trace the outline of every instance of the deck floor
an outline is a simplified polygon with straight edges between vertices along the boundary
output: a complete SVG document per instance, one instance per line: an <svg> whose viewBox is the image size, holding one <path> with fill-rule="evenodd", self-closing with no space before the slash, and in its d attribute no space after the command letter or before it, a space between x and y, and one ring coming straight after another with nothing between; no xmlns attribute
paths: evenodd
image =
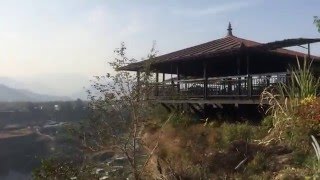
<svg viewBox="0 0 320 180"><path fill-rule="evenodd" d="M208 99L206 100L202 99L198 99L178 100L180 99L174 100L170 100L158 99L152 100L159 103L170 104L208 104L247 104L245 105L252 104L257 104L255 105L261 104L261 103L260 99L231 99L221 98L221 99L216 98L214 99ZM262 104L269 104L266 102L262 102Z"/></svg>

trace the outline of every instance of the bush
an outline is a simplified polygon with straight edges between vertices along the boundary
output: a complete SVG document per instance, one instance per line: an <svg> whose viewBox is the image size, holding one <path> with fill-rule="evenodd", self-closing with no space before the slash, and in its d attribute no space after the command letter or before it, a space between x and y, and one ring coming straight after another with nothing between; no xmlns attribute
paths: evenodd
<svg viewBox="0 0 320 180"><path fill-rule="evenodd" d="M312 149L310 141L310 136L313 135L319 136L320 128L320 99L318 98L307 104L296 106L295 112L290 116L292 116L290 120L286 124L286 128L282 130L282 134L283 140L286 143L291 147L298 150L307 152L311 150Z"/></svg>
<svg viewBox="0 0 320 180"><path fill-rule="evenodd" d="M262 121L261 126L262 124L262 127L266 128L268 130L272 128L274 123L273 120L274 120L272 116L269 116L265 117Z"/></svg>
<svg viewBox="0 0 320 180"><path fill-rule="evenodd" d="M273 128L267 141L275 140L276 141L280 141L284 140L289 142L292 147L299 146L304 147L309 144L309 137L310 133L314 133L319 130L320 115L319 112L319 104L315 104L316 100L315 98L319 89L319 79L314 76L311 70L312 61L307 63L308 60L305 58L301 67L299 60L297 58L297 68L293 68L290 71L291 76L286 84L280 83L274 87L270 87L263 91L261 95L261 100L266 100L271 106L266 110L272 118ZM265 123L271 123L270 119Z"/></svg>
<svg viewBox="0 0 320 180"><path fill-rule="evenodd" d="M187 115L183 112L176 112L178 113L174 113L170 121L171 124L175 127L188 127L193 121L191 117Z"/></svg>
<svg viewBox="0 0 320 180"><path fill-rule="evenodd" d="M250 179L254 180L259 179L263 180L272 179L272 174L268 168L270 168L268 165L268 158L269 158L265 153L261 152L258 151L254 156L252 160L246 165L244 172L242 175L242 179Z"/></svg>
<svg viewBox="0 0 320 180"><path fill-rule="evenodd" d="M69 164L62 163L61 165L59 162L59 165L52 160L45 160L41 162L41 168L35 169L33 172L33 179L37 180L44 179L48 179L61 178L65 179L70 178L76 176L76 169L72 166ZM58 167L60 166L61 168Z"/></svg>
<svg viewBox="0 0 320 180"><path fill-rule="evenodd" d="M159 104L155 104L157 105L153 105L153 106L148 113L147 117L152 121L163 122L167 120L169 116L169 114L167 110L161 105Z"/></svg>
<svg viewBox="0 0 320 180"><path fill-rule="evenodd" d="M267 157L265 153L261 152L257 152L253 159L254 160L252 160L248 163L246 171L248 172L246 173L253 174L257 174L261 173L266 170L268 165L267 162Z"/></svg>
<svg viewBox="0 0 320 180"><path fill-rule="evenodd" d="M251 125L246 122L247 123L223 123L220 127L216 128L217 132L216 137L217 135L215 147L219 149L223 149L229 147L230 144L235 141L244 141L248 143L253 142L253 140L258 139L259 139L266 134L264 129L258 126Z"/></svg>

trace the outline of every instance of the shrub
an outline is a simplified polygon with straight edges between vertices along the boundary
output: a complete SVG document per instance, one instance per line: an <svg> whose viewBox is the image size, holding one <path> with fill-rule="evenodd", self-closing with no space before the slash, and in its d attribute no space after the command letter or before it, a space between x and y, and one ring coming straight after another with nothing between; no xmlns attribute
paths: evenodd
<svg viewBox="0 0 320 180"><path fill-rule="evenodd" d="M300 166L306 166L304 165L308 164L310 157L309 153L307 153L301 150L297 150L293 152L292 155L293 161L295 165Z"/></svg>
<svg viewBox="0 0 320 180"><path fill-rule="evenodd" d="M320 147L318 142L314 136L312 135L311 134L312 142L313 140L312 145L313 146L316 156L316 157L312 159L314 160L312 168L313 172L313 175L312 175L314 179L316 179L320 178Z"/></svg>
<svg viewBox="0 0 320 180"><path fill-rule="evenodd" d="M174 113L170 121L173 126L176 127L186 127L190 125L193 121L191 117L187 115L186 115L184 111L180 112Z"/></svg>
<svg viewBox="0 0 320 180"><path fill-rule="evenodd" d="M274 120L272 116L268 116L263 119L261 124L262 126L263 127L269 130L270 129L272 128L274 123L273 120Z"/></svg>
<svg viewBox="0 0 320 180"><path fill-rule="evenodd" d="M158 121L163 122L167 120L169 116L169 114L167 110L161 105L159 104L157 104L153 106L150 110L148 115L146 116L153 121Z"/></svg>
<svg viewBox="0 0 320 180"><path fill-rule="evenodd" d="M235 141L243 141L248 143L253 142L253 140L259 139L264 136L265 136L266 132L266 130L258 126L250 125L250 124L246 122L247 123L222 123L220 127L216 127L216 135L215 133L216 139L215 137L216 142L213 146L219 149L223 149L229 147L230 144Z"/></svg>
<svg viewBox="0 0 320 180"><path fill-rule="evenodd" d="M32 174L33 179L37 180L50 179L48 180L63 179L69 179L73 178L82 179L92 179L97 178L99 177L95 174L91 173L93 168L88 164L87 166L81 167L75 163L69 162L65 162L54 159L51 159L47 160L43 160L41 163L41 167L34 170Z"/></svg>
<svg viewBox="0 0 320 180"><path fill-rule="evenodd" d="M310 151L311 147L310 140L310 136L313 135L317 135L318 137L320 130L320 99L318 98L314 100L312 101L314 102L309 102L308 104L300 105L296 108L295 112L292 114L292 118L289 124L287 124L287 129L283 130L283 135L284 139L291 147L305 151ZM310 147L308 148L305 147Z"/></svg>
<svg viewBox="0 0 320 180"><path fill-rule="evenodd" d="M312 61L308 63L306 58L305 58L301 67L299 60L297 58L297 67L290 70L290 77L288 82L284 83L280 83L276 86L265 89L261 95L261 101L267 101L270 105L268 109L267 108L267 112L273 119L273 129L269 137L268 141L273 140L280 141L286 138L293 141L293 144L299 143L302 134L302 139L309 136L309 132L311 123L304 121L305 117L301 116L301 106L308 106L314 102L319 88L319 79L313 76L311 69ZM309 108L307 111L314 111L314 108ZM297 111L300 115L297 118Z"/></svg>
<svg viewBox="0 0 320 180"><path fill-rule="evenodd" d="M268 165L267 162L267 157L265 153L261 152L258 151L255 155L253 159L247 164L246 169L246 173L249 174L259 174L266 170L267 170Z"/></svg>

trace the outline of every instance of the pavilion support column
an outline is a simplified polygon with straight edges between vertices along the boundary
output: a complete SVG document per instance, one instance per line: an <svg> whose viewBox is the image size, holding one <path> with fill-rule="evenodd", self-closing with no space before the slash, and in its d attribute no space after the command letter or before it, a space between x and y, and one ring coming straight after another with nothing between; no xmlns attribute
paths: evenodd
<svg viewBox="0 0 320 180"><path fill-rule="evenodd" d="M165 73L163 73L162 76L162 87L160 91L162 92L160 93L163 97L165 94L164 95L165 91Z"/></svg>
<svg viewBox="0 0 320 180"><path fill-rule="evenodd" d="M240 57L237 57L237 75L240 75L240 61L241 61Z"/></svg>
<svg viewBox="0 0 320 180"><path fill-rule="evenodd" d="M310 48L310 44L309 42L307 47L308 49L308 60L311 60Z"/></svg>
<svg viewBox="0 0 320 180"><path fill-rule="evenodd" d="M139 101L140 97L140 87L141 89L140 85L141 87L140 76L140 71L138 71L136 72L137 86L137 97Z"/></svg>
<svg viewBox="0 0 320 180"><path fill-rule="evenodd" d="M140 71L138 71L136 72L137 84L140 85Z"/></svg>
<svg viewBox="0 0 320 180"><path fill-rule="evenodd" d="M266 86L269 87L270 85L270 83L271 75L267 75L266 78L266 84L267 82Z"/></svg>
<svg viewBox="0 0 320 180"><path fill-rule="evenodd" d="M179 66L178 64L176 68L177 80L177 92L180 93L180 77Z"/></svg>
<svg viewBox="0 0 320 180"><path fill-rule="evenodd" d="M252 95L252 78L250 74L250 60L249 55L247 55L246 60L246 64L247 68L246 66L247 72L247 88L248 96L251 97Z"/></svg>
<svg viewBox="0 0 320 180"><path fill-rule="evenodd" d="M170 76L171 80L171 81L172 87L174 83L173 78L173 74L172 76L173 72L173 65L171 63L170 74L171 78Z"/></svg>
<svg viewBox="0 0 320 180"><path fill-rule="evenodd" d="M227 91L227 95L233 95L232 89L233 83L232 82L232 78L227 78L227 88L228 86Z"/></svg>
<svg viewBox="0 0 320 180"><path fill-rule="evenodd" d="M165 73L162 73L162 82L164 85L165 81Z"/></svg>
<svg viewBox="0 0 320 180"><path fill-rule="evenodd" d="M170 93L175 93L174 83L173 78L173 74L172 76L173 72L173 66L171 62L170 67L170 77L171 85L170 92L168 93L172 94Z"/></svg>
<svg viewBox="0 0 320 180"><path fill-rule="evenodd" d="M237 74L240 75L241 73L241 60L239 56L237 59ZM238 95L241 95L241 77L238 77L238 84L237 82L238 90Z"/></svg>
<svg viewBox="0 0 320 180"><path fill-rule="evenodd" d="M246 70L247 74L250 74L250 62L249 55L247 55L246 58Z"/></svg>
<svg viewBox="0 0 320 180"><path fill-rule="evenodd" d="M207 92L208 86L207 88L208 84L208 80L207 69L207 63L205 60L203 63L203 75L204 83L203 94L203 98L206 99L207 99L207 94L208 96Z"/></svg>
<svg viewBox="0 0 320 180"><path fill-rule="evenodd" d="M160 73L156 72L156 85L155 89L156 87L155 92L156 90L155 95L158 96L159 94L159 74Z"/></svg>

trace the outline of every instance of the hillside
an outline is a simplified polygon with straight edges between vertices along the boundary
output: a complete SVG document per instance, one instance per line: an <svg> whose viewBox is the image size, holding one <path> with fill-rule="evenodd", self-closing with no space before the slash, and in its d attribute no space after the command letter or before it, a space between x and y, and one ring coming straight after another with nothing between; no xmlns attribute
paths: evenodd
<svg viewBox="0 0 320 180"><path fill-rule="evenodd" d="M60 101L71 100L70 98L66 97L55 96L40 94L32 92L28 90L22 89L17 89L11 88L2 84L0 84L0 101L3 102L25 101L39 102L44 101Z"/></svg>

